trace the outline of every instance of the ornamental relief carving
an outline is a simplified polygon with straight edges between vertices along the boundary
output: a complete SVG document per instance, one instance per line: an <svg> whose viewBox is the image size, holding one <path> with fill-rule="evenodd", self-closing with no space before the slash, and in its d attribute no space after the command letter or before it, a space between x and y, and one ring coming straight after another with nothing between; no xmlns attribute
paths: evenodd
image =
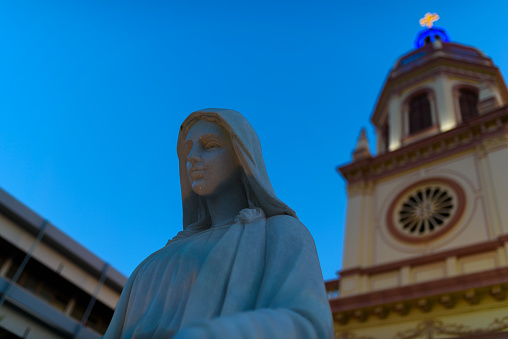
<svg viewBox="0 0 508 339"><path fill-rule="evenodd" d="M359 336L354 333L355 332L347 331L341 331L335 333L335 339L376 339L376 338L368 336Z"/></svg>
<svg viewBox="0 0 508 339"><path fill-rule="evenodd" d="M416 328L397 333L392 339L410 339L423 338L428 339L441 338L445 338L449 336L463 336L477 334L485 334L501 332L508 329L508 316L501 318L502 319L497 318L485 328L472 328L469 326L461 324L445 324L439 320L426 320L419 324Z"/></svg>
<svg viewBox="0 0 508 339"><path fill-rule="evenodd" d="M414 328L396 333L391 339L423 339L454 338L456 337L483 334L490 334L502 332L508 330L508 316L501 318L497 318L487 326L483 328L473 328L469 326L461 324L446 324L440 320L434 320L432 319L423 321ZM338 331L334 334L336 339L385 339L380 337L360 336L350 331Z"/></svg>
<svg viewBox="0 0 508 339"><path fill-rule="evenodd" d="M508 148L508 136L505 134L503 134L498 136L485 140L480 144L475 147L475 151L479 159L482 159L486 157L488 153L502 148Z"/></svg>
<svg viewBox="0 0 508 339"><path fill-rule="evenodd" d="M488 139L483 142L483 146L486 152L487 151L488 152L496 149L500 147L508 147L508 138L506 134L502 134L493 138Z"/></svg>

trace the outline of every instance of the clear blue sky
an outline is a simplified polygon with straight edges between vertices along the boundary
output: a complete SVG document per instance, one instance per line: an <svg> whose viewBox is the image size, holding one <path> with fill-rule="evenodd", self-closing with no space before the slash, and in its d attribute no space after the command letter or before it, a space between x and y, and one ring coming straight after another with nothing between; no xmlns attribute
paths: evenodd
<svg viewBox="0 0 508 339"><path fill-rule="evenodd" d="M349 161L360 129L366 126L373 148L374 136L369 119L385 78L396 59L412 49L412 43L420 27L418 21L427 11L436 12L442 17L436 24L447 29L452 41L478 47L494 60L506 78L508 70L508 29L505 22L508 5L506 1L343 1L161 1L63 0L29 1L20 0L0 2L0 186L126 275L145 257L162 246L181 229L181 206L176 147L178 128L187 115L195 110L208 107L233 108L247 117L259 135L271 181L279 197L294 209L314 236L325 279L332 279L341 266L346 202L344 181L336 171L336 167Z"/></svg>

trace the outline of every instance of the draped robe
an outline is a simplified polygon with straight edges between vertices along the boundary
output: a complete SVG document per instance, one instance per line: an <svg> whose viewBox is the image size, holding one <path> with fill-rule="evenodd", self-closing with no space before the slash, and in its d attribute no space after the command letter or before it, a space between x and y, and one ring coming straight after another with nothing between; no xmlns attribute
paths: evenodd
<svg viewBox="0 0 508 339"><path fill-rule="evenodd" d="M170 338L182 328L195 327L204 329L210 339L244 339L333 338L329 306L324 289L321 273L313 240L306 228L296 218L288 216L276 216L266 219L260 209L251 213L250 220L238 220L233 225L209 229L192 236L172 242L149 257L137 267L127 282L110 325L104 339L115 338L155 339Z"/></svg>

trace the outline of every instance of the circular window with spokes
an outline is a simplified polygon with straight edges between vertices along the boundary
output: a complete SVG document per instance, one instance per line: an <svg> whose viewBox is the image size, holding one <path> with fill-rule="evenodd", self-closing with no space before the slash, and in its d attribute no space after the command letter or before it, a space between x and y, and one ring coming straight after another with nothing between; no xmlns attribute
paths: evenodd
<svg viewBox="0 0 508 339"><path fill-rule="evenodd" d="M388 227L392 234L401 240L413 242L418 241L426 241L436 238L453 227L462 213L464 208L464 193L461 187L456 183L448 179L440 178L424 180L412 185L401 192L394 200L391 204L388 212L387 219Z"/></svg>

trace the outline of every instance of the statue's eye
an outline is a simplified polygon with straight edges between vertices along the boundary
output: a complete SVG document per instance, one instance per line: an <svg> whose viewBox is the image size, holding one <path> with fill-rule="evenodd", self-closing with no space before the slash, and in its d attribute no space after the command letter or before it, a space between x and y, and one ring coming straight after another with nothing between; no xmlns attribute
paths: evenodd
<svg viewBox="0 0 508 339"><path fill-rule="evenodd" d="M207 150L219 148L221 147L220 143L219 143L215 141L210 141L205 144L205 149Z"/></svg>

